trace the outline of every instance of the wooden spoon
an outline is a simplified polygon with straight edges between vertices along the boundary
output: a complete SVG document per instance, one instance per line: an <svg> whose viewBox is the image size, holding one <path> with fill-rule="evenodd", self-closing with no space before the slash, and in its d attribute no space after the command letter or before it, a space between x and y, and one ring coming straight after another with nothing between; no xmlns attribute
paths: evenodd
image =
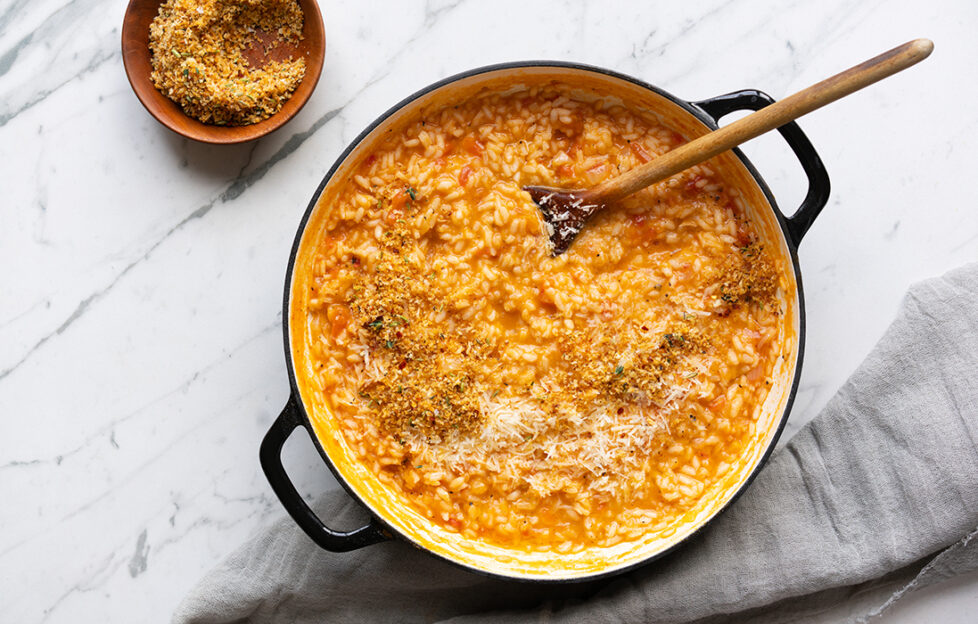
<svg viewBox="0 0 978 624"><path fill-rule="evenodd" d="M591 189L571 190L532 186L524 188L539 207L550 229L550 239L553 244L553 255L557 256L567 250L590 216L616 201L796 119L810 112L911 66L926 58L933 51L933 43L927 39L916 39L895 48L696 139Z"/></svg>

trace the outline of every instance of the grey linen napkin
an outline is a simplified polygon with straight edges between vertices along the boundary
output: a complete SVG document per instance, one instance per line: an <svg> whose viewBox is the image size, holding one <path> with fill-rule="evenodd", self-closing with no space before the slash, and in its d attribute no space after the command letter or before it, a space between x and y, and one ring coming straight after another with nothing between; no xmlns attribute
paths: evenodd
<svg viewBox="0 0 978 624"><path fill-rule="evenodd" d="M183 602L173 620L178 623L259 622L579 622L685 622L699 619L731 621L866 621L915 589L978 567L978 269L976 263L911 288L892 327L825 409L774 456L745 494L697 537L668 557L611 580L552 587L499 581L469 573L399 542L384 543L352 553L336 554L321 551L287 517L258 534L207 575ZM317 503L318 512L336 526L356 526L364 514L343 492L331 492Z"/></svg>

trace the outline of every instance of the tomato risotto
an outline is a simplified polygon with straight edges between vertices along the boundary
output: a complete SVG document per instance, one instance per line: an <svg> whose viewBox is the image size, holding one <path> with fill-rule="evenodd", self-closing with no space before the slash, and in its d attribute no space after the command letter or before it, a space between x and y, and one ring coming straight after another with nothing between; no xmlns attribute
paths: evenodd
<svg viewBox="0 0 978 624"><path fill-rule="evenodd" d="M471 98L464 103L428 110L376 141L325 211L311 254L295 281L292 331L303 335L302 371L316 394L315 408L328 411L353 455L402 501L447 530L508 549L565 553L610 546L654 532L666 534L704 497L715 494L721 480L760 436L756 427L778 360L788 352L782 322L788 269L749 220L742 198L707 163L631 196L597 215L565 254L553 258L544 223L523 185L587 188L674 148L685 140L653 116L610 99L578 97L571 89L553 83Z"/></svg>

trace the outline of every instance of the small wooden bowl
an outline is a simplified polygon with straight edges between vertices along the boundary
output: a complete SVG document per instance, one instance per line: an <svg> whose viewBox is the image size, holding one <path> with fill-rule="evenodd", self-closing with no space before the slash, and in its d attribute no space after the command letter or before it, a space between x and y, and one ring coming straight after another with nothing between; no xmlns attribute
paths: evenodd
<svg viewBox="0 0 978 624"><path fill-rule="evenodd" d="M276 114L259 123L242 126L220 126L203 123L185 114L180 106L162 94L153 84L151 78L151 52L149 48L149 27L164 0L130 0L124 18L122 29L122 57L128 79L137 97L153 117L173 131L192 140L215 144L235 144L257 139L279 128L296 115L310 97L318 82L324 61L325 39L322 17L316 0L297 0L304 14L303 38L296 46L281 46L286 55L302 55L306 61L305 75L291 97Z"/></svg>

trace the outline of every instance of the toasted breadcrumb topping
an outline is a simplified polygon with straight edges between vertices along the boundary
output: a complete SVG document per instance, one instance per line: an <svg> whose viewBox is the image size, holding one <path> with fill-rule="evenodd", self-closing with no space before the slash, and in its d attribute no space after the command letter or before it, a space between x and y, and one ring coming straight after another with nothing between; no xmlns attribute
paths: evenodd
<svg viewBox="0 0 978 624"><path fill-rule="evenodd" d="M257 123L278 112L302 80L305 73L305 61L302 57L281 61L270 61L260 67L253 67L245 56L249 47L262 47L262 53L281 44L296 44L302 37L304 15L296 0L166 0L150 27L149 47L152 53L152 80L157 89L180 106L189 115L204 123L236 126Z"/></svg>
<svg viewBox="0 0 978 624"><path fill-rule="evenodd" d="M470 432L481 427L480 396L499 392L493 373L500 368L500 341L481 334L473 325L438 321L453 309L452 302L441 296L418 260L417 243L398 213L423 208L424 199L408 188L378 195L377 203L391 210L381 257L372 270L357 271L347 302L355 324L367 331L369 349L391 361L385 376L362 384L358 394L368 409L375 411L380 428L397 439L411 431L440 440L452 432ZM761 246L751 242L723 259L717 272L709 276L703 292L715 292L716 314L706 317L692 316L675 321L663 332L653 332L648 325L592 324L577 329L559 328L555 339L562 347L549 382L523 389L554 417L572 411L585 412L599 402L611 402L623 409L632 404L647 406L665 403L678 379L692 379L698 372L695 356L710 353L710 336L734 306L766 305L777 295L777 273ZM403 193L412 199L398 202L389 198Z"/></svg>

